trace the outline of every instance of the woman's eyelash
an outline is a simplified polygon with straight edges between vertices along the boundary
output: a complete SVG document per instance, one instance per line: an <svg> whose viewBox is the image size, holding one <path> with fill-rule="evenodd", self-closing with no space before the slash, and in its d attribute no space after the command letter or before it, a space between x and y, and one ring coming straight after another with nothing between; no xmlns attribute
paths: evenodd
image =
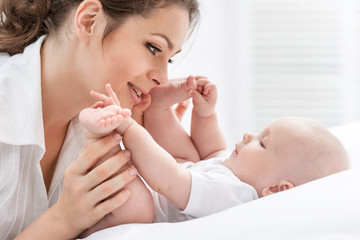
<svg viewBox="0 0 360 240"><path fill-rule="evenodd" d="M146 46L153 55L155 55L156 50L158 52L162 52L162 50L150 43L146 43Z"/></svg>
<svg viewBox="0 0 360 240"><path fill-rule="evenodd" d="M162 52L162 50L150 43L146 43L146 46L153 55L155 56L156 52ZM170 64L174 62L174 60L173 59L169 59L168 62Z"/></svg>

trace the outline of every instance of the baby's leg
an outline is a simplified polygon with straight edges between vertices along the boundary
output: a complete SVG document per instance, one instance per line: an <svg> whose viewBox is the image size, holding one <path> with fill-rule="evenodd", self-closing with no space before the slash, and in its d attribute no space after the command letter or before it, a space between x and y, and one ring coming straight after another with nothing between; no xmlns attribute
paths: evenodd
<svg viewBox="0 0 360 240"><path fill-rule="evenodd" d="M115 105L111 105L104 108L87 108L82 110L79 115L79 119L84 129L86 137L89 139L94 138L97 140L99 138L107 135L111 133L118 125L124 118L123 116L121 107Z"/></svg>
<svg viewBox="0 0 360 240"><path fill-rule="evenodd" d="M130 190L131 194L130 198L118 208L108 214L96 224L82 233L79 237L82 238L102 229L125 223L151 223L154 216L153 203L151 194L141 179L138 177L125 186ZM85 131L87 139L87 144L95 141L102 137L111 133L120 125L124 126L130 121L126 116L130 113L122 110L120 107L112 105L101 109L88 108L83 110L82 111L79 116L80 121ZM97 161L93 168L99 165L107 159L121 150L120 145L118 145L102 158ZM126 165L113 175L119 174L130 166ZM110 196L110 197L114 196L116 193Z"/></svg>
<svg viewBox="0 0 360 240"><path fill-rule="evenodd" d="M191 76L186 79L175 79L171 80L168 84L162 87L153 88L151 91L152 101L150 107L169 107L181 102L183 102L190 98L189 90L196 90L197 86L196 82L195 77Z"/></svg>
<svg viewBox="0 0 360 240"><path fill-rule="evenodd" d="M93 233L103 229L111 227L122 224L133 223L152 223L154 216L154 208L152 196L150 192L140 178L141 177L137 177L126 186L131 192L130 198L122 205L108 214L96 224L81 234L80 238L86 237Z"/></svg>

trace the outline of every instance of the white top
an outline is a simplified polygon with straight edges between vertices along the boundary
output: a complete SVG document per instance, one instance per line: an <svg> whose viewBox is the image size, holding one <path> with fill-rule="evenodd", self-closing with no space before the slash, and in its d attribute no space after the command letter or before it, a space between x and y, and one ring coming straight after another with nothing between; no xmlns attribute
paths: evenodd
<svg viewBox="0 0 360 240"><path fill-rule="evenodd" d="M12 239L17 235L47 209L55 204L61 192L64 172L68 165L77 157L85 143L85 138L77 117L71 122L58 161L50 188L47 193L41 170L40 162L45 151L44 132L42 113L40 47L45 37L41 38L26 48L24 53L15 55L11 57L7 54L0 52L0 161L0 240Z"/></svg>
<svg viewBox="0 0 360 240"><path fill-rule="evenodd" d="M224 166L223 162L225 158L222 155L215 158L200 161L194 164L190 162L182 164L182 167L189 169L192 177L191 190L189 201L184 211L180 211L177 207L163 196L153 191L152 191L155 207L155 215L154 222L175 222L182 221L205 216L221 211L228 208L254 200L258 198L256 191L253 187L243 182L236 177L230 169Z"/></svg>

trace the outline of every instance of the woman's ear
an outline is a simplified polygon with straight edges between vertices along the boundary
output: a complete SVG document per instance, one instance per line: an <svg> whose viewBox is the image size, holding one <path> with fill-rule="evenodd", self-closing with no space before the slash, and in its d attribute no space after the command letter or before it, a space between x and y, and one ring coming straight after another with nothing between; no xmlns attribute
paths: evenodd
<svg viewBox="0 0 360 240"><path fill-rule="evenodd" d="M84 0L78 7L74 17L75 30L76 34L80 41L87 43L89 42L91 36L94 35L96 29L94 28L101 26L100 22L105 20L104 16L102 13L102 4L97 0Z"/></svg>
<svg viewBox="0 0 360 240"><path fill-rule="evenodd" d="M295 187L295 185L289 181L285 180L282 180L276 185L271 186L267 187L262 190L262 196L266 196L274 193L287 190Z"/></svg>

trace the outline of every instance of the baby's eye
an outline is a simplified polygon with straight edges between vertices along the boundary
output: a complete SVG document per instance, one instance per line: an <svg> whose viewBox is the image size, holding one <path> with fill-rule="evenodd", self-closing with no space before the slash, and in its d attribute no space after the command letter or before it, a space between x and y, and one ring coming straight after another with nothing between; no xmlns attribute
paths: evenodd
<svg viewBox="0 0 360 240"><path fill-rule="evenodd" d="M162 52L159 48L154 46L154 45L150 43L146 43L146 46L153 55L155 56L156 52Z"/></svg>
<svg viewBox="0 0 360 240"><path fill-rule="evenodd" d="M260 140L259 143L260 146L265 149L266 148L263 142Z"/></svg>

